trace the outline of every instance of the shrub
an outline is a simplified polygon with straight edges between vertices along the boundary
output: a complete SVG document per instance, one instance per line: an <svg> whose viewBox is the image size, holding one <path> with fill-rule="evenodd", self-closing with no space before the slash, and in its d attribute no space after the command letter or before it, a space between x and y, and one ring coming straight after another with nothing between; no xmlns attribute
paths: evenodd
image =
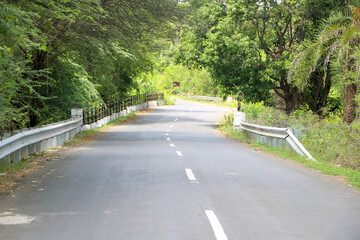
<svg viewBox="0 0 360 240"><path fill-rule="evenodd" d="M360 170L360 121L354 123L349 125L343 123L340 115L334 113L329 115L325 118L321 118L309 110L307 105L289 115L282 111L274 108L265 106L262 102L259 103L242 103L242 111L246 112L246 121L252 123L268 126L279 127L288 127L301 130L301 142L305 147L317 160L321 161L328 162L334 165L339 165L350 168Z"/></svg>

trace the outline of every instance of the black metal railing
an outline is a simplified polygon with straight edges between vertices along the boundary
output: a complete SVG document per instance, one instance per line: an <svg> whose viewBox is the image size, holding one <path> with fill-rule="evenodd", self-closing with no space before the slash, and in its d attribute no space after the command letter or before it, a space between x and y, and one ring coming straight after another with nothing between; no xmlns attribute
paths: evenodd
<svg viewBox="0 0 360 240"><path fill-rule="evenodd" d="M118 113L124 110L128 107L151 101L155 101L164 100L164 94L162 93L156 93L152 94L145 94L137 95L133 96L104 105L87 109L84 110L83 115L83 123L86 124L90 124L95 122L101 119L114 113Z"/></svg>

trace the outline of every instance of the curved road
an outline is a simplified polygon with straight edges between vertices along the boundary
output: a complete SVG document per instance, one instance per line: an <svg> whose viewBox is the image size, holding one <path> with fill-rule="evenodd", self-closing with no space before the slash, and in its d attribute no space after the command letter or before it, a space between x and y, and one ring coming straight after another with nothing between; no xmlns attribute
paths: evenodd
<svg viewBox="0 0 360 240"><path fill-rule="evenodd" d="M0 239L49 240L55 239L94 240L216 240L353 240L360 239L360 196L359 192L339 182L298 165L254 151L234 141L224 138L214 130L215 123L223 116L223 108L177 100L176 106L163 106L141 116L131 123L110 128L93 142L81 148L65 152L60 160L50 163L48 167L24 182L25 187L15 191L16 198L4 194L0 195Z"/></svg>

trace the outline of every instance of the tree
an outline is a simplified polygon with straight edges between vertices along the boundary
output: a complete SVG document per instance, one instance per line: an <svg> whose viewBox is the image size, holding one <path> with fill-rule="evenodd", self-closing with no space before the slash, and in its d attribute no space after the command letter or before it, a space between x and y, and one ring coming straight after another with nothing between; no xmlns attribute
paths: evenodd
<svg viewBox="0 0 360 240"><path fill-rule="evenodd" d="M182 27L180 34L180 40L176 47L175 57L177 62L181 63L193 68L206 68L210 73L215 82L220 85L226 94L239 94L244 95L245 99L251 101L260 101L269 99L269 86L265 81L261 81L259 75L261 67L259 63L262 57L256 50L253 43L249 37L241 32L234 22L228 15L228 7L223 2L205 1L197 11L197 15L195 19L190 21L193 23ZM195 6L198 6L198 1Z"/></svg>
<svg viewBox="0 0 360 240"><path fill-rule="evenodd" d="M0 133L11 130L28 126L29 122L28 113L34 109L29 100L44 101L44 97L39 94L35 89L42 84L38 82L34 79L46 73L43 71L35 71L29 67L29 61L23 55L23 48L30 50L42 47L41 43L35 41L39 33L34 27L32 19L38 17L36 14L28 13L15 6L8 4L5 2L0 2L0 82Z"/></svg>
<svg viewBox="0 0 360 240"><path fill-rule="evenodd" d="M8 126L12 124L16 127L33 126L48 122L52 122L69 117L69 107L88 107L109 102L132 93L136 85L133 80L143 72L151 70L152 61L150 52L154 50L154 40L168 31L170 22L176 20L180 15L177 2L173 0L106 0L83 1L79 0L45 0L10 0L0 2L0 49L2 55L0 71L9 76L0 80L5 82L0 87L6 86L7 90L0 93L0 102L5 104L19 114L21 120L12 120L5 124Z"/></svg>
<svg viewBox="0 0 360 240"><path fill-rule="evenodd" d="M352 16L348 17L340 13L334 15L324 23L322 30L319 34L317 39L306 46L308 48L299 53L290 70L289 79L294 81L297 86L307 86L311 80L310 75L317 71L326 72L326 76L325 85L329 85L331 81L336 83L343 88L345 101L344 106L343 122L350 124L354 120L356 103L355 99L359 80L359 71L360 63L359 58L360 44L360 9L353 6ZM323 79L319 79L319 82L323 83Z"/></svg>
<svg viewBox="0 0 360 240"><path fill-rule="evenodd" d="M318 85L309 86L309 97L303 96L298 87L287 81L288 70L293 54L302 44L304 40L313 38L320 21L329 15L332 10L341 8L345 5L345 1L304 0L300 1L250 0L232 0L225 4L217 2L201 2L196 13L197 19L182 28L176 56L179 62L194 67L206 67L219 84L220 84L230 91L241 91L253 101L265 100L269 102L269 90L273 89L286 103L285 109L289 112L299 108L301 104L309 102L312 106L312 92Z"/></svg>

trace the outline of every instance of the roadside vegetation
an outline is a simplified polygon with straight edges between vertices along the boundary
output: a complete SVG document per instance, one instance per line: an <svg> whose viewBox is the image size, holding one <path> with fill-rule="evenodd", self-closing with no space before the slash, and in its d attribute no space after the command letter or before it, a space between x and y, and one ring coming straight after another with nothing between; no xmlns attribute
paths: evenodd
<svg viewBox="0 0 360 240"><path fill-rule="evenodd" d="M262 145L253 140L241 131L233 131L233 115L226 116L219 129L228 137L233 138L250 145L263 151L282 158L292 160L319 171L322 173L338 177L354 187L360 189L360 126L356 124L350 126L343 123L340 116L332 116L326 119L319 119L319 116L306 109L299 110L289 115L282 111L269 107L265 107L263 103L249 104L243 103L242 111L246 112L246 121L252 123L265 126L286 127L301 130L301 141L304 146L319 163L309 160L293 151L287 151L284 149L274 149L268 146ZM235 102L229 105L235 106Z"/></svg>
<svg viewBox="0 0 360 240"><path fill-rule="evenodd" d="M51 123L70 118L70 108L89 108L113 102L131 95L153 93L158 90L146 82L142 81L141 77L152 71L156 67L157 57L163 49L167 49L175 34L175 22L181 21L183 11L174 0L160 0L155 2L150 0L133 0L129 1L111 0L107 1L53 0L42 1L14 0L0 0L0 135L4 132Z"/></svg>

